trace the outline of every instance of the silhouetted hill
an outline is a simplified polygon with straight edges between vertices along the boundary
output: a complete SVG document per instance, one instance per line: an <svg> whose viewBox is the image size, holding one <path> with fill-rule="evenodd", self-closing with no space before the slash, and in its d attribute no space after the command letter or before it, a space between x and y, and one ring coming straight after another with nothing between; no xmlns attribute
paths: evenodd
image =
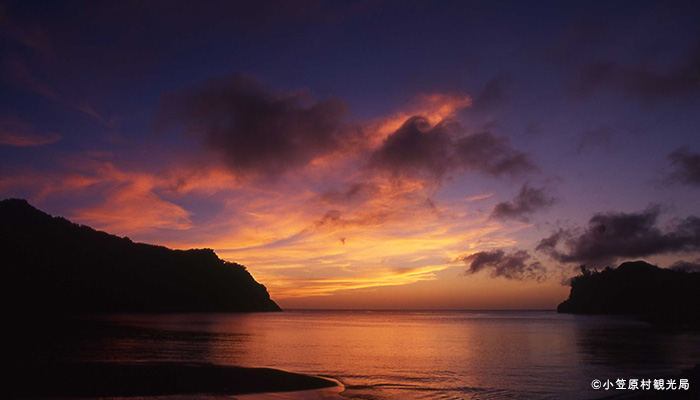
<svg viewBox="0 0 700 400"><path fill-rule="evenodd" d="M582 267L582 274L572 279L569 298L558 306L557 311L561 313L590 314L634 314L641 315L652 322L689 325L698 325L700 321L700 273L679 271L660 268L642 261L624 262L617 269L607 268L602 271L589 271Z"/></svg>
<svg viewBox="0 0 700 400"><path fill-rule="evenodd" d="M242 265L223 261L211 249L172 250L165 247L139 243L71 222L63 218L51 216L33 207L23 199L0 200L0 273L2 277L2 303L6 312L23 313L28 311L61 314L92 312L224 312L279 311L279 307L271 300L265 287L255 281Z"/></svg>

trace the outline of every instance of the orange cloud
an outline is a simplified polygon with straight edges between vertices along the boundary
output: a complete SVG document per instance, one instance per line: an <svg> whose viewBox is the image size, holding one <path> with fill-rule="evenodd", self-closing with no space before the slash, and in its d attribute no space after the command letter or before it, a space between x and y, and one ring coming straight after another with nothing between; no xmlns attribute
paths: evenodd
<svg viewBox="0 0 700 400"><path fill-rule="evenodd" d="M157 191L168 184L157 175L145 172L134 172L121 170L110 163L84 159L75 162L70 173L25 171L0 179L0 193L11 196L15 193L29 193L29 199L36 204L41 204L48 199L70 197L75 204L88 203L89 205L78 206L64 215L77 222L120 235L127 235L158 231L162 229L187 229L193 226L189 218L191 213L160 196Z"/></svg>
<svg viewBox="0 0 700 400"><path fill-rule="evenodd" d="M435 273L451 267L450 265L440 265L404 269L380 267L374 268L367 268L363 271L353 271L343 276L324 278L285 278L278 281L272 280L269 285L279 292L278 298L283 299L314 296L325 296L334 294L339 291L362 289L390 286L397 286L436 279Z"/></svg>
<svg viewBox="0 0 700 400"><path fill-rule="evenodd" d="M446 119L454 118L458 111L471 106L473 102L471 97L467 95L447 94L434 93L420 95L414 103L406 109L397 112L389 116L375 119L369 123L370 130L377 133L373 137L374 147L378 146L386 137L401 127L407 120L413 116L420 116L427 119L430 125L435 125Z"/></svg>
<svg viewBox="0 0 700 400"><path fill-rule="evenodd" d="M122 234L130 234L169 229L181 230L191 228L192 224L189 218L191 213L172 202L165 200L155 192L164 184L156 175L144 172L133 172L120 170L111 163L93 161L82 167L92 169L103 188L102 195L104 200L100 204L78 208L71 217L79 222L94 226L107 231Z"/></svg>
<svg viewBox="0 0 700 400"><path fill-rule="evenodd" d="M23 193L21 196L28 198L32 204L41 205L46 199L53 199L63 196L70 195L75 198L79 197L79 193L83 192L88 188L101 182L98 178L76 173L63 174L57 173L49 173L34 171L25 171L0 178L0 195L12 197L17 195L17 193Z"/></svg>
<svg viewBox="0 0 700 400"><path fill-rule="evenodd" d="M122 234L128 234L132 232L141 233L161 229L188 229L192 227L188 212L181 207L160 198L139 182L134 182L110 193L106 201L96 206L78 209L73 217L76 221L95 226L110 232L118 232Z"/></svg>

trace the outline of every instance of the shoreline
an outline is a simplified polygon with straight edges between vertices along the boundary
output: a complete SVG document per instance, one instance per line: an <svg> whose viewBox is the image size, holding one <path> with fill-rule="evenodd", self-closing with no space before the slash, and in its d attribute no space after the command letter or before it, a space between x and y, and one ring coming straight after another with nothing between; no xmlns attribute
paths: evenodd
<svg viewBox="0 0 700 400"><path fill-rule="evenodd" d="M306 391L338 387L338 381L316 376L301 374L270 368L256 368L198 363L154 362L133 363L70 362L48 362L44 363L6 365L2 368L4 384L0 391L3 398L46 398L65 397L69 398L94 397L128 397L206 394L227 395L240 395L285 392Z"/></svg>

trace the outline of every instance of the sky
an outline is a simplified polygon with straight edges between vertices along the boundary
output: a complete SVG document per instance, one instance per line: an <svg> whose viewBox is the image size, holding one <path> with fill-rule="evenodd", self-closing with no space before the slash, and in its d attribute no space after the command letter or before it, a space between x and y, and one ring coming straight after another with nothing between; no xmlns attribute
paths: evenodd
<svg viewBox="0 0 700 400"><path fill-rule="evenodd" d="M0 1L0 198L24 198L43 211L130 239L179 249L212 247L222 259L243 264L283 308L461 309L551 309L568 296L568 280L584 265L596 269L639 258L669 268L700 269L700 8L698 2L418 1L214 1L48 2Z"/></svg>

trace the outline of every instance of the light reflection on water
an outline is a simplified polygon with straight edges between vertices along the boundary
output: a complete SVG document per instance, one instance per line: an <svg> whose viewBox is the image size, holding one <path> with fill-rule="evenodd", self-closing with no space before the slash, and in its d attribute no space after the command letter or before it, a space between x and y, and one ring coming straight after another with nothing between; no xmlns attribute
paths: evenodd
<svg viewBox="0 0 700 400"><path fill-rule="evenodd" d="M589 387L592 379L662 377L700 362L700 335L662 332L636 321L616 318L562 315L551 312L439 312L287 311L282 313L226 314L129 315L93 318L53 327L40 335L24 350L27 359L127 362L153 361L204 362L216 364L279 368L288 371L334 377L345 385L344 397L368 399L393 399L596 398L602 395Z"/></svg>

